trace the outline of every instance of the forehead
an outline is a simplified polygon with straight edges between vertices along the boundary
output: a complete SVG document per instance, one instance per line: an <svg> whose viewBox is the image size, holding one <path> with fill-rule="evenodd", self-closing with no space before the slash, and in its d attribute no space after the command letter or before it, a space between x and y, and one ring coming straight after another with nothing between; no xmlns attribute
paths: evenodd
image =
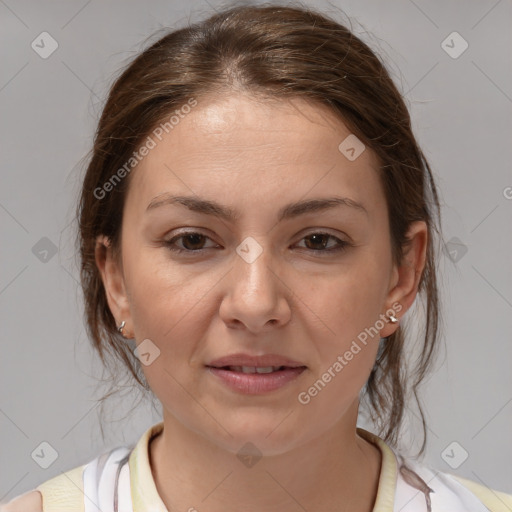
<svg viewBox="0 0 512 512"><path fill-rule="evenodd" d="M150 135L155 145L132 172L127 202L134 203L142 210L156 196L164 192L177 192L211 197L228 205L243 196L245 203L277 200L282 194L299 199L310 194L315 195L336 191L357 199L368 197L370 202L376 202L381 191L376 171L379 164L375 155L367 147L355 160L349 160L338 147L349 137L354 137L349 128L326 107L297 98L285 100L258 98L244 94L233 94L222 97L205 97L197 100L197 105L173 120L175 124Z"/></svg>

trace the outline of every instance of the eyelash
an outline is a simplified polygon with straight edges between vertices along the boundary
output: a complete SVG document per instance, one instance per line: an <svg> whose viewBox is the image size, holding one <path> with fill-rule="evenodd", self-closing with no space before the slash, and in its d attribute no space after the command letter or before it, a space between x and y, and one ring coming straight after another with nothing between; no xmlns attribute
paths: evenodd
<svg viewBox="0 0 512 512"><path fill-rule="evenodd" d="M176 236L169 240L164 241L165 246L172 252L178 254L184 253L195 254L201 254L205 251L213 248L205 248L194 250L179 248L175 246L175 241L187 237L187 236L198 235L208 239L209 237L199 232L187 232ZM308 251L319 254L320 253L328 253L325 255L328 255L341 252L353 244L342 240L329 233L323 232L312 232L302 238L301 241L313 235L324 235L335 240L339 243L337 247L323 250L315 249L310 249L304 248Z"/></svg>

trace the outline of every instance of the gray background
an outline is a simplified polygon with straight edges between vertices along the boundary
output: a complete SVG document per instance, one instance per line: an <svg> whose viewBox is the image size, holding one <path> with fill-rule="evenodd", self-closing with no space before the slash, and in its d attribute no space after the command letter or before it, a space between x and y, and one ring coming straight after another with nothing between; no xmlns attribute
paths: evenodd
<svg viewBox="0 0 512 512"><path fill-rule="evenodd" d="M138 398L127 391L110 401L103 424L105 436L101 437L99 409L95 400L105 388L97 386L102 366L89 347L83 324L77 267L73 252L74 210L85 156L90 148L94 129L109 84L117 71L141 49L145 39L162 26L176 28L200 19L223 5L219 2L135 1L26 1L0 0L2 71L0 79L1 131L2 145L0 203L1 242L0 291L1 364L0 379L0 501L7 500L64 471L85 463L109 447L135 442L146 428L160 420L158 409L144 402L131 414ZM445 351L440 353L437 370L425 386L424 400L429 424L429 446L424 462L444 471L456 473L496 489L512 493L512 342L512 274L510 270L512 199L511 149L512 101L511 79L512 7L511 1L419 1L340 0L331 2L306 2L344 20L340 8L352 19L354 32L382 55L411 108L415 133L434 169L442 193L445 241L451 251L458 239L468 250L439 257L445 310ZM30 46L42 31L48 31L60 46L51 56L44 60ZM45 440L58 452L58 457L48 469L42 469L30 455ZM455 30L470 44L458 58L450 57L440 44ZM40 252L48 243L46 237L55 245L56 254ZM417 432L417 425L411 420L411 433ZM464 449L470 455L462 464Z"/></svg>

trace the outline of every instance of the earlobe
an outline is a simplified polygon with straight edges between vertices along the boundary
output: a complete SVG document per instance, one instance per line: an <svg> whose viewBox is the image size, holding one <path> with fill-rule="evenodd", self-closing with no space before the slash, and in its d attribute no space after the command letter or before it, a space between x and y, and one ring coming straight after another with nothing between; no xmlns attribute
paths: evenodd
<svg viewBox="0 0 512 512"><path fill-rule="evenodd" d="M114 255L110 240L105 235L101 235L96 239L95 256L95 261L101 276L110 310L118 325L124 320L127 325L129 323L130 315L129 304L125 286L123 272L119 261Z"/></svg>
<svg viewBox="0 0 512 512"><path fill-rule="evenodd" d="M426 255L428 243L428 233L427 224L423 221L416 221L411 224L407 233L407 238L409 242L404 248L403 258L401 264L395 268L393 275L394 286L390 290L386 302L387 308L393 309L395 304L399 304L401 308L398 315L393 315L399 320L412 305L417 295L420 279L426 263ZM399 326L399 322L393 323L389 322L381 331L381 337L387 337L394 333Z"/></svg>

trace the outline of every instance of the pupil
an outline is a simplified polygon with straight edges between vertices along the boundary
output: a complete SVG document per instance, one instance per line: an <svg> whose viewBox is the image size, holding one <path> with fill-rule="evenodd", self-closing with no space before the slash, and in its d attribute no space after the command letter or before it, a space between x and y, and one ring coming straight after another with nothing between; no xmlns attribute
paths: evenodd
<svg viewBox="0 0 512 512"><path fill-rule="evenodd" d="M190 250L194 250L201 249L201 247L197 247L197 245L201 246L204 241L204 236L200 234L189 234L184 237L183 242L185 247ZM320 248L325 248L329 235L323 234L313 234L306 237L306 244L309 249L311 245L317 245L317 247L311 247L314 249L318 249L318 244L320 245ZM191 245L189 242L192 241Z"/></svg>
<svg viewBox="0 0 512 512"><path fill-rule="evenodd" d="M184 246L188 249L192 250L197 249L195 250L202 248L200 247L190 247L190 245L194 246L196 242L197 243L201 244L198 240L202 239L204 235L198 234L189 234L184 237L183 242ZM186 242L191 240L192 239L193 240L192 244L186 243Z"/></svg>
<svg viewBox="0 0 512 512"><path fill-rule="evenodd" d="M320 244L321 248L325 248L326 242L328 235L322 234L314 234L307 237L306 236L306 240L313 240L313 244ZM313 249L317 249L319 247L313 247ZM311 245L307 243L306 243L306 245ZM320 241L323 240L323 243Z"/></svg>

